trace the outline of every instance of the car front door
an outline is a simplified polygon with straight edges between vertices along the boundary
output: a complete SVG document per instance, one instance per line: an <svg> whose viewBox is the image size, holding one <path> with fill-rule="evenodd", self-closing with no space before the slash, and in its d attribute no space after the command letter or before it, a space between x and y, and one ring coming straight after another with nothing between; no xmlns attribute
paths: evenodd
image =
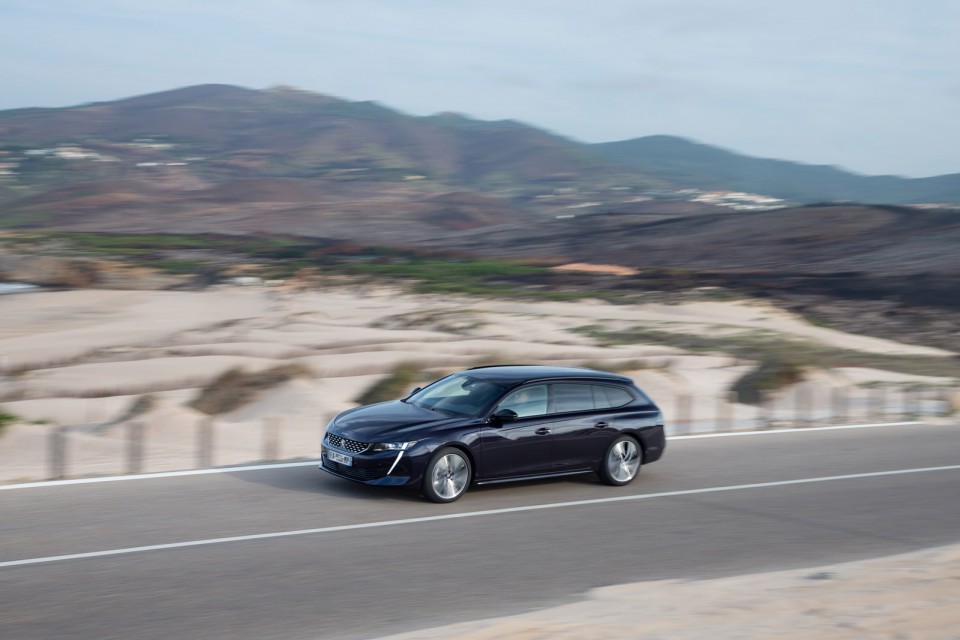
<svg viewBox="0 0 960 640"><path fill-rule="evenodd" d="M480 433L480 466L479 475L481 480L492 480L535 475L549 472L551 467L551 430L552 417L547 414L547 385L540 384L521 387L509 393L492 412L507 408L517 414L517 418L510 421L497 421L489 423Z"/></svg>

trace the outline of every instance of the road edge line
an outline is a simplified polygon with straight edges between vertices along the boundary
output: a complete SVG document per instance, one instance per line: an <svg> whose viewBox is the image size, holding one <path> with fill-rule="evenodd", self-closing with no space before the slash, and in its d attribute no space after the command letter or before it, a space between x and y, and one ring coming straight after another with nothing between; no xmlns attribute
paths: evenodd
<svg viewBox="0 0 960 640"><path fill-rule="evenodd" d="M156 479L277 469L316 465L320 464L319 460L237 466L206 469L109 476L76 478L72 479L39 481L23 483L0 484L0 491L112 482ZM901 426L907 426L923 424L931 426L954 426L952 425L936 425L922 421L842 425L832 425L816 427L806 427L749 431L707 433L667 436L668 441L759 435L765 435L791 433Z"/></svg>

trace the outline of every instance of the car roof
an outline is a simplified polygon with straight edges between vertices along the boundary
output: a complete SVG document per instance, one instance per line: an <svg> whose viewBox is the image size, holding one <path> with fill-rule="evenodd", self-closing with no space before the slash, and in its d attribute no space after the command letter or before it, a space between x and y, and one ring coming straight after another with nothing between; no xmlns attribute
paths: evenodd
<svg viewBox="0 0 960 640"><path fill-rule="evenodd" d="M585 379L629 384L633 381L626 376L583 368L539 365L494 365L468 369L463 373L475 378L506 384L515 384L528 381L551 379Z"/></svg>

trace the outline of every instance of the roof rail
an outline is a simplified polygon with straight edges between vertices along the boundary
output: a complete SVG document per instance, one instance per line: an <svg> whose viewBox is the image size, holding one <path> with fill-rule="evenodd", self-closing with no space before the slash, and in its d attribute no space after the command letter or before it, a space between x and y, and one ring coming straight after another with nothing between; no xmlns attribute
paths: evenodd
<svg viewBox="0 0 960 640"><path fill-rule="evenodd" d="M503 363L505 364L500 364L482 365L468 368L467 370L474 370L487 368L500 367L523 366L551 366L547 365L524 363Z"/></svg>

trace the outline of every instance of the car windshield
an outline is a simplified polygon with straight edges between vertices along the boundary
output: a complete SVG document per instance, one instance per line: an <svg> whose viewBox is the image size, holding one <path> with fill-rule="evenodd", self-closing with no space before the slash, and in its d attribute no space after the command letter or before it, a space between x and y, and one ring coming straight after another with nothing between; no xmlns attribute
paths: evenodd
<svg viewBox="0 0 960 640"><path fill-rule="evenodd" d="M455 374L434 383L409 397L406 401L411 404L460 416L477 416L498 397L503 393L504 387L492 382L461 374Z"/></svg>

